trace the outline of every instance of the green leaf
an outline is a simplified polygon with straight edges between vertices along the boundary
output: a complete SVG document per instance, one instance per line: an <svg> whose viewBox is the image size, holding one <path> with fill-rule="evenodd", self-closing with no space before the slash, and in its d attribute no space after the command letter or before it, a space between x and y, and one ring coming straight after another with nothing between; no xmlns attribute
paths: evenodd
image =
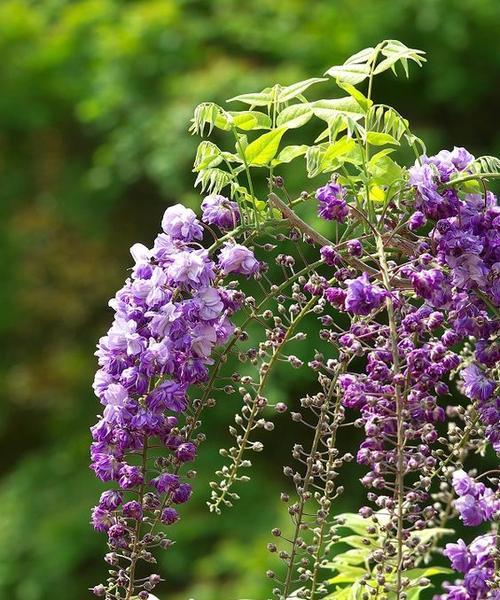
<svg viewBox="0 0 500 600"><path fill-rule="evenodd" d="M305 155L309 147L306 145L291 145L283 148L275 159L272 161L273 165L276 165L284 163L288 163L298 157Z"/></svg>
<svg viewBox="0 0 500 600"><path fill-rule="evenodd" d="M380 159L376 164L369 164L368 167L371 177L371 183L377 185L382 185L386 186L390 185L395 181L403 177L403 169L389 157L385 156Z"/></svg>
<svg viewBox="0 0 500 600"><path fill-rule="evenodd" d="M322 162L325 166L334 160L348 153L353 150L356 145L353 139L344 137L333 143L328 146L323 156Z"/></svg>
<svg viewBox="0 0 500 600"><path fill-rule="evenodd" d="M323 600L348 600L350 596L350 588L351 587L348 586L344 587L338 587Z"/></svg>
<svg viewBox="0 0 500 600"><path fill-rule="evenodd" d="M406 591L406 596L407 600L418 600L422 591L433 586L429 585L425 586L418 586L410 588Z"/></svg>
<svg viewBox="0 0 500 600"><path fill-rule="evenodd" d="M290 100L298 96L311 86L315 84L321 82L328 80L325 78L311 78L290 85L286 87L281 88L278 94L277 98L278 102L285 102Z"/></svg>
<svg viewBox="0 0 500 600"><path fill-rule="evenodd" d="M369 144L376 145L382 145L389 144L400 145L397 139L396 139L390 134L371 131L366 133L366 139Z"/></svg>
<svg viewBox="0 0 500 600"><path fill-rule="evenodd" d="M367 112L369 108L373 105L373 100L369 99L360 91L355 87L349 83L341 80L337 79L337 84L343 89L349 93L357 102L364 112Z"/></svg>
<svg viewBox="0 0 500 600"><path fill-rule="evenodd" d="M202 192L214 193L217 194L232 181L232 175L218 168L208 168L199 172L195 182L195 187L199 185Z"/></svg>
<svg viewBox="0 0 500 600"><path fill-rule="evenodd" d="M341 542L358 549L364 549L371 546L375 545L375 541L373 539L364 537L359 535L351 535L349 536L342 537ZM363 543L363 539L368 539L370 542L370 544Z"/></svg>
<svg viewBox="0 0 500 600"><path fill-rule="evenodd" d="M368 547L364 547L363 549L357 548L352 548L342 553L338 554L329 562L325 566L325 568L329 568L339 570L346 564L349 565L358 565L364 562L372 550L372 549Z"/></svg>
<svg viewBox="0 0 500 600"><path fill-rule="evenodd" d="M198 146L193 169L194 172L198 172L210 167L215 167L222 162L223 158L221 150L216 145L209 141L202 141Z"/></svg>
<svg viewBox="0 0 500 600"><path fill-rule="evenodd" d="M384 157L389 155L395 151L395 149L393 148L385 148L372 156L369 161L369 165L375 165Z"/></svg>
<svg viewBox="0 0 500 600"><path fill-rule="evenodd" d="M338 118L339 115L347 115L355 119L361 119L363 115L363 111L356 100L350 96L347 96L342 98L319 100L310 104L314 114L319 118L329 123L333 119Z"/></svg>
<svg viewBox="0 0 500 600"><path fill-rule="evenodd" d="M353 513L345 513L338 515L338 519L341 519L343 522L341 526L348 528L359 534L364 536L367 532L367 528L372 525L371 520L363 518L359 514Z"/></svg>
<svg viewBox="0 0 500 600"><path fill-rule="evenodd" d="M265 113L258 111L245 111L237 112L233 111L228 113L232 117L234 125L238 128L246 131L260 129L270 129L272 125L270 117Z"/></svg>
<svg viewBox="0 0 500 600"><path fill-rule="evenodd" d="M420 578L421 577L430 577L434 575L447 574L445 575L455 573L452 569L444 567L438 566L433 566L429 567L417 568L405 571L404 571L403 575L411 580Z"/></svg>
<svg viewBox="0 0 500 600"><path fill-rule="evenodd" d="M386 44L381 50L381 54L386 57L387 57L378 64L374 71L374 76L391 68L396 73L394 67L397 62L401 62L407 78L409 76L408 67L408 60L411 60L420 66L427 60L424 57L425 52L415 49L410 48L396 40L388 40Z"/></svg>
<svg viewBox="0 0 500 600"><path fill-rule="evenodd" d="M278 127L282 126L288 129L292 129L300 127L309 121L313 115L313 111L308 104L294 104L284 109L278 116L276 123Z"/></svg>
<svg viewBox="0 0 500 600"><path fill-rule="evenodd" d="M368 64L358 64L355 63L351 64L346 64L339 66L333 66L325 73L330 76L337 79L337 80L355 85L365 80L369 75L370 70Z"/></svg>
<svg viewBox="0 0 500 600"><path fill-rule="evenodd" d="M315 177L317 175L321 172L321 162L322 154L325 149L325 145L318 145L307 148L309 149L306 152L306 165L307 173L309 178Z"/></svg>
<svg viewBox="0 0 500 600"><path fill-rule="evenodd" d="M193 134L197 134L203 137L205 133L205 129L208 129L208 135L210 135L214 126L224 130L229 130L231 127L231 116L222 108L214 103L206 102L199 105L195 108L192 124L188 130Z"/></svg>
<svg viewBox="0 0 500 600"><path fill-rule="evenodd" d="M260 166L268 164L275 156L278 150L280 141L286 130L285 128L278 128L262 135L247 146L245 150L245 158L248 163L255 166Z"/></svg>
<svg viewBox="0 0 500 600"><path fill-rule="evenodd" d="M360 51L356 53L346 60L344 64L353 64L366 63L370 61L374 57L375 53L375 47L370 47Z"/></svg>
<svg viewBox="0 0 500 600"><path fill-rule="evenodd" d="M365 575L366 571L364 568L358 567L347 566L343 568L341 573L330 579L328 579L328 583L332 584L343 583L351 583L356 581Z"/></svg>
<svg viewBox="0 0 500 600"><path fill-rule="evenodd" d="M245 103L254 106L266 106L271 104L273 100L273 88L265 88L262 92L242 94L232 98L227 101L232 102L237 101Z"/></svg>
<svg viewBox="0 0 500 600"><path fill-rule="evenodd" d="M413 538L417 538L424 543L433 539L437 536L441 536L455 533L453 529L436 527L434 528L430 528L419 531L411 536ZM390 158L386 160L391 160Z"/></svg>

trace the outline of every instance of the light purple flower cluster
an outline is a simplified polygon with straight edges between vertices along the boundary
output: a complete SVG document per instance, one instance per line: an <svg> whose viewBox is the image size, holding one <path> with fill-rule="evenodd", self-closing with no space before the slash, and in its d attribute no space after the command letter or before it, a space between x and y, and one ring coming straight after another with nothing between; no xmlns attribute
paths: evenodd
<svg viewBox="0 0 500 600"><path fill-rule="evenodd" d="M92 427L91 466L100 480L116 482L118 487L104 492L92 513L92 523L97 530L107 532L110 550L130 556L139 553L147 561L147 537L153 523L172 524L179 518L174 506L186 502L191 494L191 485L179 475L180 466L195 459L197 445L191 439L192 430L179 422L179 414L185 412L189 403L188 388L207 380L213 349L227 341L234 329L229 317L241 306L244 296L232 286L226 287L221 283L224 273L254 275L259 265L250 249L236 244L225 245L216 263L206 250L196 243L203 235L202 225L192 210L178 205L166 209L162 222L163 232L158 235L151 250L138 243L130 249L135 262L131 276L110 303L116 314L108 334L99 340L97 355L100 368L96 374L93 387L104 408L97 424ZM163 457L151 463L146 452L151 445L164 447ZM127 588L131 585L128 576L122 572L120 581L112 584ZM94 591L99 595L105 588L97 586ZM211 220L218 220L212 211Z"/></svg>
<svg viewBox="0 0 500 600"><path fill-rule="evenodd" d="M459 499L455 500L454 505L459 514L461 519L466 526L476 526L492 519L493 515L500 509L500 501L492 489L486 486L482 482L477 482L462 470L456 470L453 475L453 487Z"/></svg>
<svg viewBox="0 0 500 600"><path fill-rule="evenodd" d="M468 546L461 538L455 543L448 543L443 553L449 558L453 569L465 575L463 580L458 580L451 584L443 584L447 594L436 597L436 600L481 600L489 597L494 599L499 597L497 589L496 596L491 584L494 574L494 555L496 544L496 536L492 534L477 536Z"/></svg>
<svg viewBox="0 0 500 600"><path fill-rule="evenodd" d="M203 221L210 225L214 225L224 230L228 230L236 227L240 221L240 212L237 203L221 195L214 194L206 197L201 204Z"/></svg>
<svg viewBox="0 0 500 600"><path fill-rule="evenodd" d="M329 220L335 220L342 224L350 211L345 199L346 191L341 185L333 181L331 181L316 191L316 198L318 201L318 214L322 219Z"/></svg>

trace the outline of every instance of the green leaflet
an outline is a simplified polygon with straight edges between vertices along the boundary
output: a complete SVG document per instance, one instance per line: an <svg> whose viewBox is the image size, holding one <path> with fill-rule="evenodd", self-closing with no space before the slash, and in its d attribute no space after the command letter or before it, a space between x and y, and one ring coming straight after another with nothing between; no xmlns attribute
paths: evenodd
<svg viewBox="0 0 500 600"><path fill-rule="evenodd" d="M313 115L313 109L306 103L304 104L294 104L284 109L278 116L276 123L278 127L285 127L289 129L292 129L300 127L309 121Z"/></svg>
<svg viewBox="0 0 500 600"><path fill-rule="evenodd" d="M342 98L320 100L310 103L313 113L319 118L327 122L329 122L340 114L347 115L356 120L363 118L363 110L355 99L351 96L347 96Z"/></svg>
<svg viewBox="0 0 500 600"><path fill-rule="evenodd" d="M278 150L280 141L287 128L282 127L264 134L249 144L244 151L246 161L251 165L256 166L260 166L268 164L275 156Z"/></svg>
<svg viewBox="0 0 500 600"><path fill-rule="evenodd" d="M412 580L417 579L421 577L429 577L434 575L445 574L451 574L455 572L452 569L444 567L436 566L429 567L417 568L405 571L405 576Z"/></svg>
<svg viewBox="0 0 500 600"><path fill-rule="evenodd" d="M369 163L368 167L371 176L370 183L377 185L390 185L397 180L403 178L403 169L394 161L388 156L384 156L375 163Z"/></svg>
<svg viewBox="0 0 500 600"><path fill-rule="evenodd" d="M332 578L327 581L331 584L344 583L352 583L356 581L363 576L366 572L365 568L350 566L344 566L339 574Z"/></svg>
<svg viewBox="0 0 500 600"><path fill-rule="evenodd" d="M272 162L273 165L276 165L284 163L288 163L300 156L305 155L309 147L306 145L291 145L283 148L278 155Z"/></svg>
<svg viewBox="0 0 500 600"><path fill-rule="evenodd" d="M367 531L367 527L370 525L370 521L362 517L358 514L354 513L344 513L336 517L342 521L342 527L346 527L359 534L365 536Z"/></svg>
<svg viewBox="0 0 500 600"><path fill-rule="evenodd" d="M381 50L381 54L386 57L377 66L374 71L374 76L391 68L396 75L395 64L400 61L401 63L407 78L409 75L408 64L408 60L412 60L420 67L426 60L423 55L425 54L423 51L410 48L396 40L389 40Z"/></svg>
<svg viewBox="0 0 500 600"><path fill-rule="evenodd" d="M209 136L215 126L224 130L229 130L231 127L231 116L223 108L212 102L206 102L199 105L195 108L193 119L189 131L193 134L199 134L202 138L205 134L206 129Z"/></svg>
<svg viewBox="0 0 500 600"><path fill-rule="evenodd" d="M372 105L373 101L367 98L364 94L351 84L347 82L337 78L337 85L349 93L356 101L364 112L367 112Z"/></svg>
<svg viewBox="0 0 500 600"><path fill-rule="evenodd" d="M365 80L369 75L370 70L368 64L343 64L345 65L331 67L326 73L330 76L339 80L340 81L355 85Z"/></svg>
<svg viewBox="0 0 500 600"><path fill-rule="evenodd" d="M211 167L215 167L222 162L223 158L221 150L216 145L209 141L202 141L198 146L193 168L193 172L198 172Z"/></svg>
<svg viewBox="0 0 500 600"><path fill-rule="evenodd" d="M202 193L205 192L217 194L232 181L232 175L218 168L208 168L199 172L195 182L195 188L199 185Z"/></svg>
<svg viewBox="0 0 500 600"><path fill-rule="evenodd" d="M232 111L228 113L232 118L233 124L238 128L246 131L260 129L270 129L272 125L270 117L265 113L258 111L242 111L240 112Z"/></svg>
<svg viewBox="0 0 500 600"><path fill-rule="evenodd" d="M261 92L253 93L249 93L236 96L228 100L228 102L232 102L237 101L242 102L248 104L252 106L265 106L270 105L273 101L273 88L266 88Z"/></svg>
<svg viewBox="0 0 500 600"><path fill-rule="evenodd" d="M285 102L297 97L303 93L307 89L311 86L317 83L327 81L327 78L319 78L315 77L292 84L286 87L281 88L278 94L277 98L278 102Z"/></svg>
<svg viewBox="0 0 500 600"><path fill-rule="evenodd" d="M399 141L391 135L387 133L383 133L371 131L366 133L366 139L369 144L376 145L384 145L389 144L400 145Z"/></svg>

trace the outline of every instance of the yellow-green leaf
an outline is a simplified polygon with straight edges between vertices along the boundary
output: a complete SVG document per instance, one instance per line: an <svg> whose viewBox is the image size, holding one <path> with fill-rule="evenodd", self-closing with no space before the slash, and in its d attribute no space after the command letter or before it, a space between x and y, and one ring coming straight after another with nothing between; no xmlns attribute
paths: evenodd
<svg viewBox="0 0 500 600"><path fill-rule="evenodd" d="M259 166L268 164L275 156L278 150L280 141L286 130L285 128L278 128L262 135L247 146L245 150L245 157L247 162L252 165Z"/></svg>
<svg viewBox="0 0 500 600"><path fill-rule="evenodd" d="M294 104L286 108L278 115L276 123L278 127L284 126L288 129L292 129L300 127L309 121L313 115L313 112L309 104L305 103L306 104Z"/></svg>
<svg viewBox="0 0 500 600"><path fill-rule="evenodd" d="M319 118L328 122L342 114L347 115L354 119L361 119L363 115L363 110L355 99L350 96L341 98L320 100L310 103L313 113Z"/></svg>
<svg viewBox="0 0 500 600"><path fill-rule="evenodd" d="M300 156L303 156L307 151L309 147L306 145L291 145L283 148L278 155L273 161L273 164L278 165L276 164L288 163Z"/></svg>
<svg viewBox="0 0 500 600"><path fill-rule="evenodd" d="M254 93L250 93L239 95L228 100L228 102L238 101L254 106L266 106L272 103L273 97L273 92L272 88L265 88L262 92Z"/></svg>
<svg viewBox="0 0 500 600"><path fill-rule="evenodd" d="M343 89L349 93L357 102L365 113L370 108L373 103L373 101L367 98L364 94L351 84L345 81L337 79L337 84Z"/></svg>
<svg viewBox="0 0 500 600"><path fill-rule="evenodd" d="M365 64L343 64L345 65L331 67L326 73L330 76L339 80L345 82L355 85L365 80L369 74L369 66Z"/></svg>
<svg viewBox="0 0 500 600"><path fill-rule="evenodd" d="M292 84L288 86L282 88L279 92L277 99L280 102L285 102L294 98L301 94L312 85L316 83L322 82L327 80L324 78L317 78L315 77Z"/></svg>
<svg viewBox="0 0 500 600"><path fill-rule="evenodd" d="M400 145L398 141L392 135L385 133L370 131L366 133L366 138L368 143L374 145L383 145L387 144Z"/></svg>
<svg viewBox="0 0 500 600"><path fill-rule="evenodd" d="M230 112L234 125L238 128L246 131L258 129L271 129L271 118L266 114L259 111L243 111L241 112Z"/></svg>
<svg viewBox="0 0 500 600"><path fill-rule="evenodd" d="M364 575L365 575L366 571L364 568L359 567L345 566L339 574L332 578L327 581L331 584L344 583L351 583L356 581Z"/></svg>

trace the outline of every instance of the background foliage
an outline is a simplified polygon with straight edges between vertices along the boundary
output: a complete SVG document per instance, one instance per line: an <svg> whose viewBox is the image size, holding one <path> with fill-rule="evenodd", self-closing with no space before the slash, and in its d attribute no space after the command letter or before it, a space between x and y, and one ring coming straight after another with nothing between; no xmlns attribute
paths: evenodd
<svg viewBox="0 0 500 600"><path fill-rule="evenodd" d="M500 6L495 0L257 0L243 3L239 0L3 0L0 4L0 170L0 251L1 255L0 328L3 340L0 366L3 400L0 406L1 453L0 458L0 597L14 600L87 599L85 588L99 580L104 539L88 527L88 512L101 488L88 469L88 431L98 406L90 388L94 367L93 348L110 319L105 303L124 278L130 243L152 240L166 204L181 201L196 208L199 202L191 167L197 141L186 133L194 106L205 99L219 102L239 93L319 75L360 48L390 37L427 51L428 64L407 81L383 75L377 83L375 96L403 111L432 152L455 144L468 147L474 154L498 154L500 140L490 122L497 102L494 83L500 63L500 55L495 53ZM170 580L170 599L223 600L264 597L268 586L261 575L270 564L264 548L271 528L279 525L280 464L287 464L290 446L300 432L285 425L254 471L255 485L244 487L238 508L218 518L207 514L208 481L219 462L217 448L227 441L226 424L232 409L230 397L222 399L208 417L209 438L198 459L199 488L176 532L177 551L166 555L162 568ZM290 377L274 382L274 394L285 400L306 383ZM351 474L354 486L358 474L354 468Z"/></svg>

